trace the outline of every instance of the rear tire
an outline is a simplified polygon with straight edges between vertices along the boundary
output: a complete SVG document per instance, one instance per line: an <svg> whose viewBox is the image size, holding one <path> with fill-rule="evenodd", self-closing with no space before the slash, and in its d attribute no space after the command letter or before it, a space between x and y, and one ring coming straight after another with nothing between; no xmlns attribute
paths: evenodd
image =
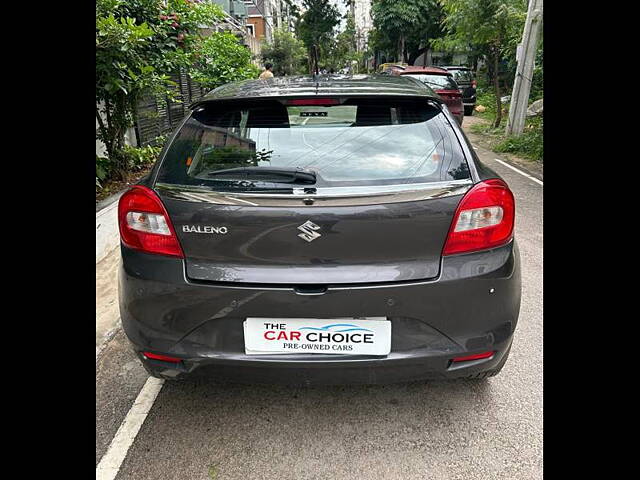
<svg viewBox="0 0 640 480"><path fill-rule="evenodd" d="M480 380L484 380L488 378L493 377L499 374L504 366L508 358L510 351L511 345L505 353L499 364L493 369L482 372L464 377L465 379Z"/></svg>
<svg viewBox="0 0 640 480"><path fill-rule="evenodd" d="M464 109L464 114L468 116L473 116L474 106L465 106Z"/></svg>

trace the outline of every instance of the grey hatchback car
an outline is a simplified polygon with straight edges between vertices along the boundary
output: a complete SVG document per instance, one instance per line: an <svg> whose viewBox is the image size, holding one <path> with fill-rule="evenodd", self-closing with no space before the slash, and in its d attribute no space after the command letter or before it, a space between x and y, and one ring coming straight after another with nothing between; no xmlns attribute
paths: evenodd
<svg viewBox="0 0 640 480"><path fill-rule="evenodd" d="M440 378L485 378L499 373L507 359L519 313L521 289L518 251L513 236L515 208L513 195L503 179L480 162L461 129L438 95L425 85L400 76L334 75L278 78L237 82L217 88L190 107L190 112L168 142L149 176L121 196L118 211L121 240L120 309L124 331L149 374L170 380L196 374L254 383L316 384L381 383Z"/></svg>

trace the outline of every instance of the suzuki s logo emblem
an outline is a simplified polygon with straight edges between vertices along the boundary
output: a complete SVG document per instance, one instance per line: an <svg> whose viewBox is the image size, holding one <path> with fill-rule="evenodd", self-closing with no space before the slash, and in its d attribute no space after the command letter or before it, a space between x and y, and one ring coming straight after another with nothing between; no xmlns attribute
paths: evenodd
<svg viewBox="0 0 640 480"><path fill-rule="evenodd" d="M304 233L297 234L299 237L308 242L311 242L322 235L316 232L320 227L314 223L309 220L297 228L299 230Z"/></svg>

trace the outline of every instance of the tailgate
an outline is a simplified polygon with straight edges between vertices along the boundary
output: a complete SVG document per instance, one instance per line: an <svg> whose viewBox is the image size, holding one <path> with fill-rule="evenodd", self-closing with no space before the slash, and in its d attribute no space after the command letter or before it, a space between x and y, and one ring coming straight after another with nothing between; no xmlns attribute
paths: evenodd
<svg viewBox="0 0 640 480"><path fill-rule="evenodd" d="M441 253L460 195L410 202L340 207L278 207L213 205L197 202L162 198L170 215L186 257L186 272L189 279L205 281L283 284L323 284L376 282L430 279L438 276Z"/></svg>

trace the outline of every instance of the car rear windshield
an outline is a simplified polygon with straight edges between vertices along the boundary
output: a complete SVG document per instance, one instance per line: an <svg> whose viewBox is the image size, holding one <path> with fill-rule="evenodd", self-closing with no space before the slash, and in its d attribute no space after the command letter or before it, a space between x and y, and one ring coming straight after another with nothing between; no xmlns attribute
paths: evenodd
<svg viewBox="0 0 640 480"><path fill-rule="evenodd" d="M469 70L465 70L461 69L457 70L452 69L449 71L451 71L454 77L457 82L469 83L473 81L474 77L473 72Z"/></svg>
<svg viewBox="0 0 640 480"><path fill-rule="evenodd" d="M456 90L459 88L457 84L451 75L441 75L419 74L405 74L405 76L410 76L417 79L421 81L430 87L435 90L443 89L450 90Z"/></svg>
<svg viewBox="0 0 640 480"><path fill-rule="evenodd" d="M231 181L228 174L216 175L217 170L250 167L266 167L282 169L305 169L316 174L316 187L332 187L405 184L465 179L469 178L468 166L452 127L441 110L424 99L408 100L360 100L346 99L335 105L292 105L283 100L211 102L197 108L182 127L167 150L158 171L155 183L209 187L217 191L260 190L260 181Z"/></svg>

